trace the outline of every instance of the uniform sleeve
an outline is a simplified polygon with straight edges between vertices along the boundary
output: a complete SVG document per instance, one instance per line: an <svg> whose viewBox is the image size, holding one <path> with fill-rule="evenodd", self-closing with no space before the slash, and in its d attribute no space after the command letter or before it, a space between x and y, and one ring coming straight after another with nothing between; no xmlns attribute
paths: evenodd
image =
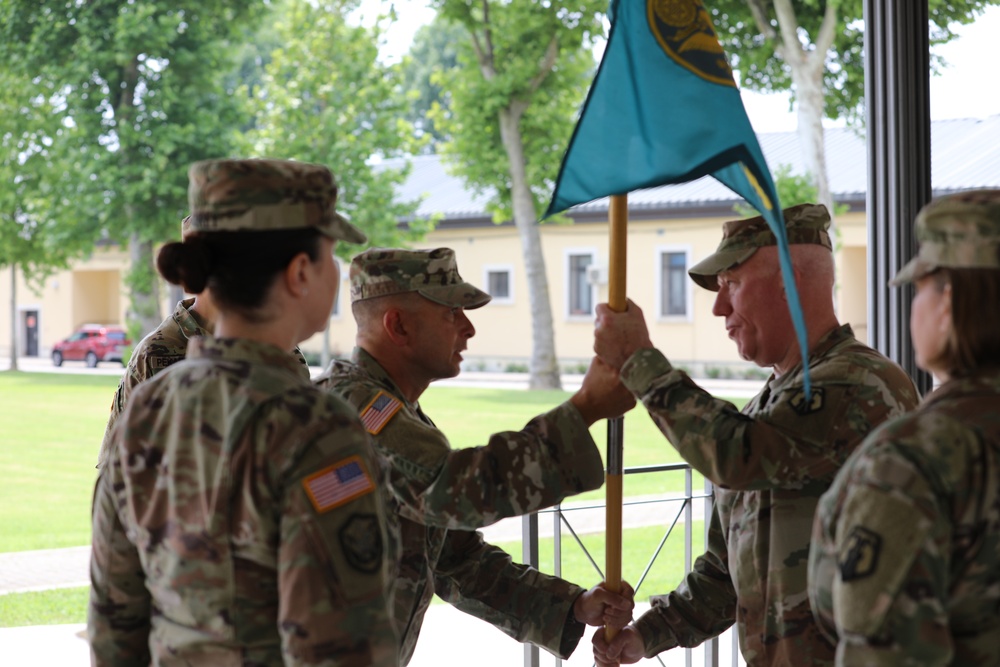
<svg viewBox="0 0 1000 667"><path fill-rule="evenodd" d="M892 441L870 442L851 464L841 498L840 512L834 523L836 564L829 593L838 634L837 665L895 665L899 664L948 665L955 659L947 610L948 604L953 532L946 504L955 493L922 456L911 448L899 449ZM939 463L938 469L955 471L955 460ZM956 441L948 444L955 451L962 451L962 444Z"/></svg>
<svg viewBox="0 0 1000 667"><path fill-rule="evenodd" d="M556 504L568 496L598 488L603 482L603 469L600 454L578 410L568 402L531 420L522 430L493 434L485 445L453 450L442 432L406 409L400 410L374 438L376 445L389 462L393 492L401 506L400 514L425 525L455 529L475 529L508 517L523 515Z"/></svg>
<svg viewBox="0 0 1000 667"><path fill-rule="evenodd" d="M572 605L584 589L560 578L544 574L530 566L513 563L511 557L501 549L485 542L480 533L469 531L449 531L440 557L434 570L435 593L459 609L488 622L519 642L530 642L561 658L568 658L578 644L585 628L573 615Z"/></svg>
<svg viewBox="0 0 1000 667"><path fill-rule="evenodd" d="M697 558L692 568L676 590L666 595L651 597L652 608L634 622L643 638L647 658L674 647L694 647L722 633L735 622L737 597L727 565L728 553L717 509L711 517L707 552Z"/></svg>
<svg viewBox="0 0 1000 667"><path fill-rule="evenodd" d="M111 404L110 412L99 454L97 467L101 468L105 465L111 454L113 445L112 440L112 432L124 410L126 401L131 392L145 377L143 373L144 364L136 357L141 352L137 349L130 360L123 374Z"/></svg>
<svg viewBox="0 0 1000 667"><path fill-rule="evenodd" d="M92 519L92 548L90 568L91 586L88 614L88 634L90 642L92 666L109 667L145 666L150 664L149 640L151 598L145 586L145 579L137 550L128 539L116 509L117 504L111 480L115 465L107 465L100 470L95 490Z"/></svg>
<svg viewBox="0 0 1000 667"><path fill-rule="evenodd" d="M695 384L684 372L674 368L657 349L638 350L626 363L621 372L623 383L637 396L666 437L691 466L721 488L739 490L788 489L801 488L814 480L829 480L866 435L879 424L915 406L916 397L901 370L887 379L861 365L843 361L812 366L813 391L808 401L801 385L780 386L764 405L755 406L753 417L741 413L733 404L716 398Z"/></svg>
<svg viewBox="0 0 1000 667"><path fill-rule="evenodd" d="M394 519L387 513L379 464L359 423L354 417L325 423L321 436L312 442L284 478L278 551L279 626L285 665L397 666L399 645L392 615L392 594L396 571L398 535L393 532Z"/></svg>

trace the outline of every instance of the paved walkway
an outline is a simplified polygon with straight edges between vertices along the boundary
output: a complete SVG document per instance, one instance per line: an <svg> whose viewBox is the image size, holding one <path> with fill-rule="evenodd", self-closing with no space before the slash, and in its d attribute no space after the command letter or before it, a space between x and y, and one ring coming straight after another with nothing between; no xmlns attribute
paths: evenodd
<svg viewBox="0 0 1000 667"><path fill-rule="evenodd" d="M517 667L524 665L525 646L508 637L492 626L443 603L436 603L427 611L414 655L408 667ZM91 663L84 624L71 624L0 629L0 655L3 667L89 667ZM561 664L571 667L589 667L594 663L590 643L593 631L588 629L573 655ZM685 650L678 649L661 654L658 658L637 663L642 667L685 667ZM719 666L745 665L738 655L736 663L731 662L733 653L732 632L727 632L719 638ZM544 667L555 667L555 658L542 649L539 664ZM691 650L693 666L705 665L702 648ZM648 604L639 603L636 608L636 616L648 609Z"/></svg>

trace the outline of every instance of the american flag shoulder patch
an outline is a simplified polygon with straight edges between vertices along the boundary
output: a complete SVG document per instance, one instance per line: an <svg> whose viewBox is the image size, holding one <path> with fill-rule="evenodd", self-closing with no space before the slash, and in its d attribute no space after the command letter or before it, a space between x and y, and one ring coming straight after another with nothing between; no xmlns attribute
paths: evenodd
<svg viewBox="0 0 1000 667"><path fill-rule="evenodd" d="M361 411L360 416L362 423L368 432L373 435L378 434L402 406L402 402L384 391L379 391L372 401Z"/></svg>
<svg viewBox="0 0 1000 667"><path fill-rule="evenodd" d="M342 460L305 478L303 485L314 507L318 513L326 512L373 491L376 487L361 458L355 455Z"/></svg>

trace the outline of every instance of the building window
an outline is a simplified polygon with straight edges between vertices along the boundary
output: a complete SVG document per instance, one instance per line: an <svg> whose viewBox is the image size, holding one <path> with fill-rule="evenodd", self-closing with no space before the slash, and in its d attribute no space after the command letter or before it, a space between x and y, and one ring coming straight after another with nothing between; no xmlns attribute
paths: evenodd
<svg viewBox="0 0 1000 667"><path fill-rule="evenodd" d="M685 249L668 249L659 251L660 280L659 316L667 318L687 318L689 314L689 283L687 275L688 253Z"/></svg>
<svg viewBox="0 0 1000 667"><path fill-rule="evenodd" d="M513 266L509 265L488 265L484 267L484 277L483 282L485 286L485 291L491 295L493 304L506 304L513 303Z"/></svg>
<svg viewBox="0 0 1000 667"><path fill-rule="evenodd" d="M593 314L595 297L594 288L588 274L588 268L594 264L594 254L590 252L569 252L567 256L568 276L568 315L573 316L588 316Z"/></svg>

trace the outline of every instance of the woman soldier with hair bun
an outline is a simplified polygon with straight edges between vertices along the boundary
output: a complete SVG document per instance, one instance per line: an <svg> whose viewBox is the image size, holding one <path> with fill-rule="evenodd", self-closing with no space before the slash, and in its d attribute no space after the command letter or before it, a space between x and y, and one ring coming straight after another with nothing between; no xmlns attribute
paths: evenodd
<svg viewBox="0 0 1000 667"><path fill-rule="evenodd" d="M917 365L933 374L941 384L916 410L875 430L847 462L818 506L810 555L809 586L812 607L821 627L837 640L836 665L1000 665L1000 339L1000 189L959 193L930 202L915 219L920 253L898 273L892 284L916 283L910 326Z"/></svg>
<svg viewBox="0 0 1000 667"><path fill-rule="evenodd" d="M95 491L88 628L94 665L396 665L398 644L390 608L396 551L394 529L387 523L378 462L354 410L339 398L314 388L293 352L297 344L326 327L340 281L332 250L338 240L362 244L366 237L335 212L337 189L330 171L323 166L276 160L218 160L195 163L190 170L191 233L162 249L156 262L164 278L195 294L209 287L216 307L215 336L191 339L185 359L135 388L112 434L110 454Z"/></svg>

